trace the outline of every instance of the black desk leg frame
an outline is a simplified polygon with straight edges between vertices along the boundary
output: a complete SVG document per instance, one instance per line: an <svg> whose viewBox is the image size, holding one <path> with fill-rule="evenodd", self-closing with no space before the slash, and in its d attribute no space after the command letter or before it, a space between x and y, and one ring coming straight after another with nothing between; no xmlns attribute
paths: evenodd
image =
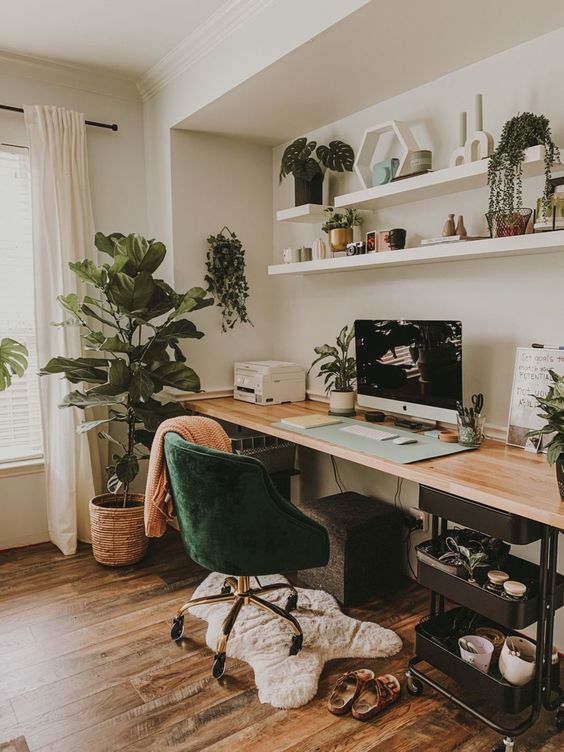
<svg viewBox="0 0 564 752"><path fill-rule="evenodd" d="M420 694L424 685L428 686L437 691L472 716L503 736L502 744L495 745L492 752L512 752L514 748L514 738L531 728L537 720L542 706L551 711L558 709L556 720L558 728L564 728L564 693L560 687L556 688L551 687L551 669L555 608L555 595L557 572L558 530L545 525L542 536L539 569L539 609L536 634L537 650L536 668L534 681L533 700L529 716L516 727L505 727L480 712L430 677L417 667L422 661L416 655L410 660L406 674L408 681L408 688L412 694ZM432 617L444 611L444 598L435 592L431 592L430 603L430 616ZM447 521L432 517L432 534L435 538L439 533L439 523L442 534L446 531ZM552 698L554 691L558 695Z"/></svg>

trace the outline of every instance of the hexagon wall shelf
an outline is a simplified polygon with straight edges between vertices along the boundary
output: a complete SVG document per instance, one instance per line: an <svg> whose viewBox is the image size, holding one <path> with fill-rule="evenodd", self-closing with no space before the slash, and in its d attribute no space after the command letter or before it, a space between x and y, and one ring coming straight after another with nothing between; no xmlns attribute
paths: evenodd
<svg viewBox="0 0 564 752"><path fill-rule="evenodd" d="M400 144L401 154L397 155L400 161L396 176L401 176L405 166L412 152L420 149L407 124L401 121L391 120L367 129L363 136L354 165L354 169L364 189L372 188L372 172L371 165L378 141L383 134L393 132Z"/></svg>

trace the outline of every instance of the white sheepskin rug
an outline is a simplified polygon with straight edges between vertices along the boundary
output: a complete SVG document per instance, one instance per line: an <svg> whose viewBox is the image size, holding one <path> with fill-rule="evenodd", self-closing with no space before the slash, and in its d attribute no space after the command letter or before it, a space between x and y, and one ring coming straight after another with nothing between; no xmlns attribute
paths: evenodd
<svg viewBox="0 0 564 752"><path fill-rule="evenodd" d="M298 588L298 607L293 613L300 623L304 636L303 648L298 655L292 656L288 654L293 632L285 621L252 605L243 606L228 641L227 656L246 661L253 669L260 702L279 708L297 708L309 702L316 694L320 675L325 662L338 658L372 658L389 657L400 651L403 643L397 634L374 623L358 621L343 614L336 600L324 591ZM206 644L215 652L218 634L232 604L216 604L190 608L190 613L208 622ZM211 573L194 593L194 598L219 593L225 578L223 574ZM259 596L284 608L289 591L281 590ZM286 581L280 574L260 578L262 585Z"/></svg>

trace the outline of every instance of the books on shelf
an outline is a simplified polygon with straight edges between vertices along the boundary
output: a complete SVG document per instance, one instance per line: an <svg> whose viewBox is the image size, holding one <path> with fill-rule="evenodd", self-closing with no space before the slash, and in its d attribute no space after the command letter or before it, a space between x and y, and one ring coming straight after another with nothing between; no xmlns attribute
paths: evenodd
<svg viewBox="0 0 564 752"><path fill-rule="evenodd" d="M469 241L487 239L483 236L468 236L454 235L452 236L443 236L432 238L425 238L420 241L420 246L434 245Z"/></svg>

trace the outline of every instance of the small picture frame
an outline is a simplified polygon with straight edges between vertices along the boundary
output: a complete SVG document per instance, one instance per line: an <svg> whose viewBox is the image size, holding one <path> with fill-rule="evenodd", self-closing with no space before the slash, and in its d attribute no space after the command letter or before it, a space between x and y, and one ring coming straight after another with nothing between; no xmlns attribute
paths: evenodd
<svg viewBox="0 0 564 752"><path fill-rule="evenodd" d="M378 231L377 244L377 248L378 252L384 251L391 250L390 241L390 230Z"/></svg>
<svg viewBox="0 0 564 752"><path fill-rule="evenodd" d="M377 235L376 231L370 231L366 233L366 253L377 252Z"/></svg>

